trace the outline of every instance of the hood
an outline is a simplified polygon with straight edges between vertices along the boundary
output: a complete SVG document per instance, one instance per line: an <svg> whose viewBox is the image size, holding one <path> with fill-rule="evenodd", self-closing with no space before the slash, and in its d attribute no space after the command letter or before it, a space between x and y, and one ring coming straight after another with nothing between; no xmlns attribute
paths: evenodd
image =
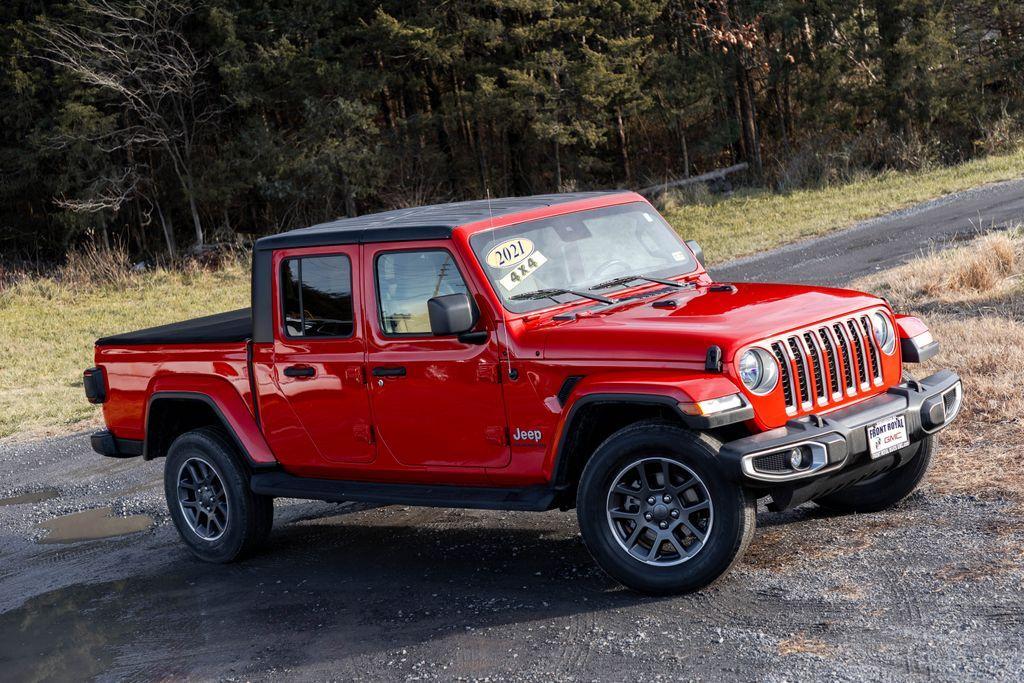
<svg viewBox="0 0 1024 683"><path fill-rule="evenodd" d="M725 361L729 361L738 349L765 338L883 303L878 297L850 290L778 284L736 283L728 291L717 291L715 285L702 284L693 289L673 290L618 306L603 312L598 307L584 311L574 320L564 321L544 320L534 331L543 333L543 356L552 360L632 360L703 363L708 347L715 343L723 349ZM669 300L674 300L676 307L664 307Z"/></svg>

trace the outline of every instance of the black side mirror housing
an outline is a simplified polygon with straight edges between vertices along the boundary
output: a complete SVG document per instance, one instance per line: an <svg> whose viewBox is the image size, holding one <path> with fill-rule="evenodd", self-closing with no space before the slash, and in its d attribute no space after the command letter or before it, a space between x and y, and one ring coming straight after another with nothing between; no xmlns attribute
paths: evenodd
<svg viewBox="0 0 1024 683"><path fill-rule="evenodd" d="M461 336L470 334L478 321L479 313L472 299L465 293L453 294L433 297L427 301L427 305L431 331L434 336L448 336L457 335Z"/></svg>
<svg viewBox="0 0 1024 683"><path fill-rule="evenodd" d="M700 265L706 269L706 266L703 249L696 240L686 240L686 244L693 253Z"/></svg>

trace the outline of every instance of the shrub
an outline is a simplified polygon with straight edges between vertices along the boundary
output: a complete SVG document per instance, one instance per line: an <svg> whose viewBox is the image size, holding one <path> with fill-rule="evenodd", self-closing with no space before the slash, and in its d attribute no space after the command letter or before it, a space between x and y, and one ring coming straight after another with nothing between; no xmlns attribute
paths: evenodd
<svg viewBox="0 0 1024 683"><path fill-rule="evenodd" d="M69 252L65 262L58 270L58 279L65 284L77 287L104 285L126 286L132 278L132 267L127 249L121 244L116 244L108 249L99 248L91 244L79 250Z"/></svg>

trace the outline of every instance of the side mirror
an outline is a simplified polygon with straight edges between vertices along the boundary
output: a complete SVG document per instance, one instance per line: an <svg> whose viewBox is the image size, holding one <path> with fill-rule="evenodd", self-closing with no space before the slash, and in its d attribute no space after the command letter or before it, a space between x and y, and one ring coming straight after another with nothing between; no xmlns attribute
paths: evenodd
<svg viewBox="0 0 1024 683"><path fill-rule="evenodd" d="M478 312L471 298L465 293L454 294L434 297L427 301L427 305L431 331L434 336L442 336L461 335L471 332L478 320Z"/></svg>
<svg viewBox="0 0 1024 683"><path fill-rule="evenodd" d="M696 240L686 240L686 244L693 253L699 263L702 267L706 268L703 249Z"/></svg>

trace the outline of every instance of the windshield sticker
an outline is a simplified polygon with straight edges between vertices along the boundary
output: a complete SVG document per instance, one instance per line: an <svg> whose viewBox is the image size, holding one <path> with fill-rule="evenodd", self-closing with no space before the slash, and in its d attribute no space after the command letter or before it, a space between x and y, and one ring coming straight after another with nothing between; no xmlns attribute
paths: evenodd
<svg viewBox="0 0 1024 683"><path fill-rule="evenodd" d="M503 269L517 264L529 257L535 250L534 242L525 238L515 238L504 241L493 248L487 253L485 260L488 266L497 269Z"/></svg>
<svg viewBox="0 0 1024 683"><path fill-rule="evenodd" d="M650 214L645 212L644 211L643 215L647 222L654 222L654 220Z"/></svg>
<svg viewBox="0 0 1024 683"><path fill-rule="evenodd" d="M672 253L673 259L678 262L686 261L686 256L685 252L681 251L676 251Z"/></svg>
<svg viewBox="0 0 1024 683"><path fill-rule="evenodd" d="M513 270L499 280L499 284L507 291L512 291L547 262L546 258L540 251L534 251L532 255L526 258L524 262L520 263L513 268Z"/></svg>

